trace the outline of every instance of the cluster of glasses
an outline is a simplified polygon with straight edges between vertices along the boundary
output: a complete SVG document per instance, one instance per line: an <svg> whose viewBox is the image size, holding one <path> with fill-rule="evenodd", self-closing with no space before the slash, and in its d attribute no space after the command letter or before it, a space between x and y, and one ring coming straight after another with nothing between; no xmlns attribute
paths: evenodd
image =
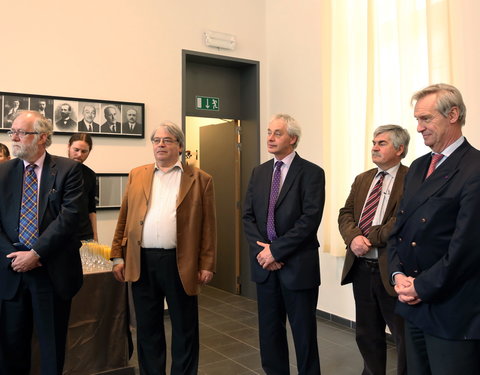
<svg viewBox="0 0 480 375"><path fill-rule="evenodd" d="M80 249L80 256L81 256L83 272L85 273L100 272L110 271L112 268L112 263L110 260L110 255L111 249L109 246L96 243L98 242L82 241L82 246Z"/></svg>

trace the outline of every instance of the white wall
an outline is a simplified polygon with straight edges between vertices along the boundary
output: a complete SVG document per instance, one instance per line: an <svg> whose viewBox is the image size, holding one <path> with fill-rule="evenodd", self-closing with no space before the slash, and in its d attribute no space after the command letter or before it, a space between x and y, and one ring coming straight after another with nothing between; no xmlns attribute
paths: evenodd
<svg viewBox="0 0 480 375"><path fill-rule="evenodd" d="M59 2L54 0L35 1L20 0L0 2L0 35L4 36L0 73L0 91L125 101L145 102L146 107L146 135L165 118L181 124L181 49L213 53L219 52L203 46L202 32L207 29L235 34L237 38L237 49L233 52L223 52L219 54L260 61L260 71L262 136L271 113L286 112L294 115L303 126L303 137L298 149L302 156L320 165L324 163L319 146L323 125L320 121L322 108L320 66L322 47L319 17L323 0L247 0L226 2L222 0L190 0L174 1L156 0ZM476 15L480 14L480 3L475 0L454 0L450 7L452 34L451 46L454 51L453 72L454 82L463 92L468 109L465 134L476 147L480 147L480 108L477 104L480 60L480 34ZM153 161L148 137L143 140L95 137L93 153L86 163L98 172L127 172L135 166ZM350 287L340 287L339 282L343 259L321 253L322 284L318 308L354 320L353 300ZM109 244L113 233L117 211L99 212L100 241ZM68 136L55 136L50 152L65 155ZM262 162L269 158L262 140L261 156ZM5 134L0 132L0 142L10 143Z"/></svg>
<svg viewBox="0 0 480 375"><path fill-rule="evenodd" d="M88 0L81 2L60 2L53 0L36 1L20 0L0 2L0 12L3 16L0 25L0 35L5 36L0 69L0 91L71 97L140 102L145 103L147 137L143 139L129 139L94 137L94 149L86 163L98 173L127 172L136 166L153 161L148 135L160 122L168 119L181 125L182 49L225 55L260 61L263 68L265 56L265 1L249 0L228 3L220 0L187 0L177 1L153 0L120 1L106 0L102 1ZM203 32L207 30L219 31L237 35L237 49L232 52L220 51L204 46ZM118 211L98 211L100 241L110 245ZM55 136L49 151L54 154L65 155L68 136ZM9 144L8 136L1 132L0 141ZM260 87L266 87L263 73ZM262 90L261 101L266 101Z"/></svg>
<svg viewBox="0 0 480 375"><path fill-rule="evenodd" d="M322 52L321 27L319 23L322 0L307 0L294 2L287 0L267 0L267 56L269 71L267 80L268 86L268 114L279 112L287 112L294 116L301 124L304 135L298 148L300 155L320 165L323 163L320 147L320 139L324 124L320 123L322 104L321 92L322 82L320 71L321 64L320 59ZM480 79L480 49L480 35L477 16L480 12L480 2L473 0L455 0L450 2L451 31L452 29L451 47L453 51L453 82L462 92L468 109L467 124L463 131L472 144L480 149L480 108L477 104ZM322 280L317 308L351 320L355 319L353 297L350 286L339 286L344 257L334 257L326 253L320 253ZM262 142L262 160L269 159ZM338 152L349 152L340 148ZM320 227L320 242L322 237Z"/></svg>

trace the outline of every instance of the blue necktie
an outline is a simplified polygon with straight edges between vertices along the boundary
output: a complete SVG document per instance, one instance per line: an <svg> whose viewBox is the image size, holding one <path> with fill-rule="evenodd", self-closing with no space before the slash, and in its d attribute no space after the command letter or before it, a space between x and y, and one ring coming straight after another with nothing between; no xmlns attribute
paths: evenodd
<svg viewBox="0 0 480 375"><path fill-rule="evenodd" d="M273 175L271 188L269 202L267 221L267 232L268 238L271 242L277 238L275 227L275 207L278 197L280 189L281 175L281 168L284 163L281 161L277 161L275 164L275 169Z"/></svg>
<svg viewBox="0 0 480 375"><path fill-rule="evenodd" d="M24 179L22 201L21 206L19 228L19 241L31 249L38 237L38 221L37 200L38 182L36 174L34 170L36 166L35 164L29 164L26 168Z"/></svg>

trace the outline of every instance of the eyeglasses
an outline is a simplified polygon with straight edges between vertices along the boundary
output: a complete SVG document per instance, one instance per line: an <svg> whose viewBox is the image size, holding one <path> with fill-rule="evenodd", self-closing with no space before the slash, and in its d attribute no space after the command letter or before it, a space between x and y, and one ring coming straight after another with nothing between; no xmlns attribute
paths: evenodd
<svg viewBox="0 0 480 375"><path fill-rule="evenodd" d="M7 133L12 139L14 135L16 135L22 139L26 136L29 135L39 134L39 132L30 132L22 130L9 130Z"/></svg>
<svg viewBox="0 0 480 375"><path fill-rule="evenodd" d="M171 145L178 142L178 140L167 137L157 137L159 138L154 138L151 140L154 145L158 145L163 141L164 144L167 145Z"/></svg>

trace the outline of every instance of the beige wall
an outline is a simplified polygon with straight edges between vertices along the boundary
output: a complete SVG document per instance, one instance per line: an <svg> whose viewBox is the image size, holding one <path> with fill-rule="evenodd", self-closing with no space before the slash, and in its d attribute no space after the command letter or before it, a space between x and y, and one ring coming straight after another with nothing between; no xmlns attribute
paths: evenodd
<svg viewBox="0 0 480 375"><path fill-rule="evenodd" d="M220 53L204 46L201 34L207 29L235 34L237 38L237 50L220 54L260 61L262 136L270 115L277 112L286 112L295 116L303 126L303 137L297 151L304 157L322 166L322 155L319 147L322 130L320 115L322 108L320 68L322 49L319 20L322 0L250 0L234 1L206 0L163 1L159 0L58 2L53 0L35 1L19 0L0 3L0 35L4 36L0 69L0 90L26 93L139 102L145 102L147 134L163 120L168 119L181 124L181 49ZM480 12L480 3L475 0L451 0L452 47L455 53L453 64L454 83L463 91L468 108L466 134L476 147L480 147L480 109L476 104L480 62L478 22L476 17ZM135 166L152 161L149 139L140 140L97 137L88 165L98 172L127 172ZM343 259L321 253L322 284L318 305L320 309L354 320L354 307L350 287L339 287L339 281ZM118 211L99 212L100 242L110 243ZM50 152L65 155L68 137L56 136ZM269 158L262 141L261 156L263 162ZM9 142L5 134L0 133L0 142Z"/></svg>

